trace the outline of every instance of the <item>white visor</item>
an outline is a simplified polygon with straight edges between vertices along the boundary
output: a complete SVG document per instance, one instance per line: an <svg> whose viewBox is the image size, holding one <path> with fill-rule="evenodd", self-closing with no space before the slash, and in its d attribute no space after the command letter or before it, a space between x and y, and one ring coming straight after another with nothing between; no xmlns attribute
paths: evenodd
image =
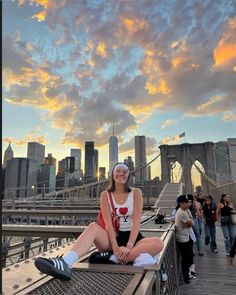
<svg viewBox="0 0 236 295"><path fill-rule="evenodd" d="M127 165L123 163L119 163L115 166L114 171L114 172L118 169L122 169L129 173L129 169Z"/></svg>

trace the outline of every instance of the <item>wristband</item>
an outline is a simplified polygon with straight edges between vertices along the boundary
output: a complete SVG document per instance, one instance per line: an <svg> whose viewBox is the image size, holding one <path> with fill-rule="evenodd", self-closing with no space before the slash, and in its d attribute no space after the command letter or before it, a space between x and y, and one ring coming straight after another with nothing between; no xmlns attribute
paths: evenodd
<svg viewBox="0 0 236 295"><path fill-rule="evenodd" d="M132 246L134 246L133 243L128 242L127 245L128 246L134 247Z"/></svg>

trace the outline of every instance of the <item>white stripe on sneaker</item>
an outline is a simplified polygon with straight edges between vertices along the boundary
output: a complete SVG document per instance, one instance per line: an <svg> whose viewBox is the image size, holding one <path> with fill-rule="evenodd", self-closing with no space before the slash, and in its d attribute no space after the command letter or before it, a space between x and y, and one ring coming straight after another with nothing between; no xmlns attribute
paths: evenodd
<svg viewBox="0 0 236 295"><path fill-rule="evenodd" d="M54 258L50 259L52 260L55 268L57 268L57 266L56 262Z"/></svg>
<svg viewBox="0 0 236 295"><path fill-rule="evenodd" d="M60 266L58 260L55 258L53 258L54 263L54 267L60 270Z"/></svg>
<svg viewBox="0 0 236 295"><path fill-rule="evenodd" d="M57 267L60 271L61 270L60 265L59 259L58 261L56 258L57 263Z"/></svg>
<svg viewBox="0 0 236 295"><path fill-rule="evenodd" d="M58 261L60 265L61 269L60 270L64 271L64 269L62 261Z"/></svg>

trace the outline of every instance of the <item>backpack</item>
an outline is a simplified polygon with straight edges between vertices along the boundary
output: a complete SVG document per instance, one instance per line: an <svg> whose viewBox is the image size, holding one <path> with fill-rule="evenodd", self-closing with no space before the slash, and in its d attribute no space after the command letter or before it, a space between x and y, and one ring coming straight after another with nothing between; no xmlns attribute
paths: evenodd
<svg viewBox="0 0 236 295"><path fill-rule="evenodd" d="M155 219L155 224L164 224L169 222L165 220L165 218L166 214L157 214L157 217Z"/></svg>

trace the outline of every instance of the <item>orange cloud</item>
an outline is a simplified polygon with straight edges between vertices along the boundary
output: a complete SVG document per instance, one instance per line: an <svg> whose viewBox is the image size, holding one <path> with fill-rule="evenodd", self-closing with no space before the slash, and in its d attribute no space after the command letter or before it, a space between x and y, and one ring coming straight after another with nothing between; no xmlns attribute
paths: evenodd
<svg viewBox="0 0 236 295"><path fill-rule="evenodd" d="M46 11L42 11L38 13L33 15L32 18L32 19L36 18L38 21L39 22L44 21L46 18Z"/></svg>
<svg viewBox="0 0 236 295"><path fill-rule="evenodd" d="M197 111L203 111L203 112L210 108L212 105L220 101L221 100L223 99L219 96L215 96L213 97L212 97L205 103L198 106L197 107Z"/></svg>
<svg viewBox="0 0 236 295"><path fill-rule="evenodd" d="M233 69L236 65L236 36L235 32L236 24L236 18L232 19L228 22L226 30L217 45L214 51L214 58L215 62L214 66L217 67L225 67L229 66Z"/></svg>
<svg viewBox="0 0 236 295"><path fill-rule="evenodd" d="M154 78L156 73L157 74L159 71L158 63L157 58L153 50L147 50L145 53L144 58L142 62L141 67L142 72L146 75L152 75L152 73Z"/></svg>
<svg viewBox="0 0 236 295"><path fill-rule="evenodd" d="M164 105L163 104L161 101L157 101L153 102L150 102L144 105L124 105L124 108L130 112L131 114L137 118L139 116L139 123L144 122L147 118L151 116L151 114L157 109L155 108L159 108ZM142 116L141 118L140 116L141 114Z"/></svg>
<svg viewBox="0 0 236 295"><path fill-rule="evenodd" d="M3 138L3 142L7 143L11 142L14 145L19 146L23 146L27 144L29 142L37 142L43 144L47 144L45 137L46 136L36 134L36 131L34 131L32 132L24 137L24 138L19 140L13 137L9 137Z"/></svg>
<svg viewBox="0 0 236 295"><path fill-rule="evenodd" d="M229 112L225 114L224 115L222 119L223 123L224 122L236 121L236 113L230 112Z"/></svg>
<svg viewBox="0 0 236 295"><path fill-rule="evenodd" d="M126 28L130 34L132 34L140 30L142 30L149 27L148 23L145 21L141 19L134 19L128 18L124 18L123 23L123 24Z"/></svg>
<svg viewBox="0 0 236 295"><path fill-rule="evenodd" d="M62 0L58 1L44 0L18 0L18 2L19 6L23 6L25 3L29 3L30 5L41 6L42 6L44 10L43 10L38 13L33 15L32 18L32 19L36 19L40 22L45 20L48 14L49 9L50 10L54 10L58 8L64 7L66 3L66 1Z"/></svg>
<svg viewBox="0 0 236 295"><path fill-rule="evenodd" d="M147 81L145 87L146 91L147 90L148 94L153 95L160 93L161 94L167 94L171 93L171 89L168 86L166 78L165 80L164 78L160 68L158 58L159 58L158 54L156 54L154 50L152 50L148 49L145 53L144 58L141 63L140 67L143 74L146 77Z"/></svg>
<svg viewBox="0 0 236 295"><path fill-rule="evenodd" d="M26 68L22 68L23 74L18 74L14 73L8 69L4 70L4 84L6 88L15 87L19 86L20 87L30 87L28 92L32 91L32 96L25 95L28 93L22 94L16 99L13 97L5 97L5 100L10 103L13 104L34 105L33 106L39 109L45 109L52 113L52 112L57 111L63 108L68 105L66 97L62 98L61 96L48 98L45 94L48 89L58 86L58 81L60 80L59 76L48 73L44 68L40 67L34 69ZM38 83L38 87L34 90L30 90L31 83Z"/></svg>
<svg viewBox="0 0 236 295"><path fill-rule="evenodd" d="M174 144L179 142L184 138L179 136L181 135L176 135L174 136L168 136L163 138L161 142L161 144Z"/></svg>
<svg viewBox="0 0 236 295"><path fill-rule="evenodd" d="M158 93L164 94L168 94L172 91L168 88L167 84L166 79L165 81L162 77L161 80L160 78L157 84L152 83L148 81L146 83L145 88L148 92L150 95L154 95Z"/></svg>
<svg viewBox="0 0 236 295"><path fill-rule="evenodd" d="M9 86L11 85L18 84L24 86L28 86L31 81L36 80L41 82L42 83L46 83L50 80L50 83L59 79L59 76L49 74L49 73L42 68L38 67L37 69L34 69L22 67L23 74L20 75L13 72L8 69L4 69L3 74L5 81L5 86Z"/></svg>
<svg viewBox="0 0 236 295"><path fill-rule="evenodd" d="M107 57L106 46L104 42L99 42L98 47L97 45L96 51L97 55L102 56L100 57L105 58Z"/></svg>
<svg viewBox="0 0 236 295"><path fill-rule="evenodd" d="M173 59L172 62L173 67L176 67L181 64L185 62L183 61L187 60L183 57L177 57Z"/></svg>
<svg viewBox="0 0 236 295"><path fill-rule="evenodd" d="M30 5L43 6L44 10L38 13L33 15L32 18L32 19L36 18L39 22L44 21L47 15L47 10L49 6L49 0L18 0L18 4L19 6L23 6L24 4L29 2L30 4Z"/></svg>

